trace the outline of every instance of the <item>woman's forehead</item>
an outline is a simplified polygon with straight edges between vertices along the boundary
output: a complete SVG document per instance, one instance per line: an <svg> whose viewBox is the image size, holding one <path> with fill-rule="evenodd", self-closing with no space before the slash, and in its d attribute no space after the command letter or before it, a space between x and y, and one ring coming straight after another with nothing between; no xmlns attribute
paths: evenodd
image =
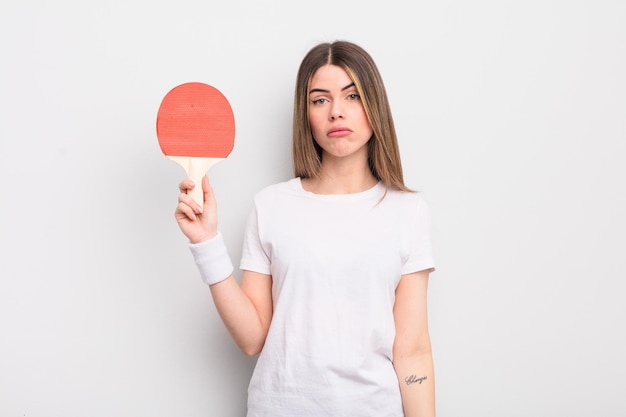
<svg viewBox="0 0 626 417"><path fill-rule="evenodd" d="M335 90L337 89L342 90L354 84L354 82L346 71L341 67L331 64L327 64L317 69L312 76L309 84L311 90L315 90L319 89L327 91Z"/></svg>

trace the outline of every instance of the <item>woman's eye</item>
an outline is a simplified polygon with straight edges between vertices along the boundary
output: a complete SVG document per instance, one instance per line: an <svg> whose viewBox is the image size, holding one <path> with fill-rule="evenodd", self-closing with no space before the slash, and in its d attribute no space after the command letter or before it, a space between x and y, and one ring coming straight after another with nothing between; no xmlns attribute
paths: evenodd
<svg viewBox="0 0 626 417"><path fill-rule="evenodd" d="M357 93L353 93L348 96L348 99L353 100L358 100L360 99L360 95Z"/></svg>
<svg viewBox="0 0 626 417"><path fill-rule="evenodd" d="M314 105L318 105L322 104L327 101L325 98L320 98L312 100L312 102Z"/></svg>

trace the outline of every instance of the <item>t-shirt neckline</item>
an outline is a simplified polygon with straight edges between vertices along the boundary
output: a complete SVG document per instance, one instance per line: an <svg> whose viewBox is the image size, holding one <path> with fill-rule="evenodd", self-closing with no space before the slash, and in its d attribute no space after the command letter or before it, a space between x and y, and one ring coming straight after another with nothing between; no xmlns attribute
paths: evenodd
<svg viewBox="0 0 626 417"><path fill-rule="evenodd" d="M324 200L356 200L365 199L373 197L379 197L383 195L385 187L382 181L378 181L374 186L366 190L354 193L340 194L320 194L305 190L302 185L301 177L297 177L290 180L299 193L308 197Z"/></svg>

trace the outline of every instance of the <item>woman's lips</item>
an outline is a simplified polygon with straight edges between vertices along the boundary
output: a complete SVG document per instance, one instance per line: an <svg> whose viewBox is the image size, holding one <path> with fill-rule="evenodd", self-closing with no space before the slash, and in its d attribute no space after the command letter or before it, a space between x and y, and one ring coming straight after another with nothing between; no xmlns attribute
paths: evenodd
<svg viewBox="0 0 626 417"><path fill-rule="evenodd" d="M349 128L345 127L334 127L328 131L328 136L331 137L341 137L346 136L351 134L352 132Z"/></svg>

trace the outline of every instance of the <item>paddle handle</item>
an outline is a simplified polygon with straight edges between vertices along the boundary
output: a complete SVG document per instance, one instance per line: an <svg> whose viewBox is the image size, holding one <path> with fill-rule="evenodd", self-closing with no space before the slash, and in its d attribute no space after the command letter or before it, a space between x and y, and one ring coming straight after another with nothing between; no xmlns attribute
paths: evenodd
<svg viewBox="0 0 626 417"><path fill-rule="evenodd" d="M203 208L204 202L202 186L202 179L213 165L221 161L226 158L189 157L181 156L169 156L167 157L180 165L185 171L188 178L194 182L195 186L188 194L198 203L201 208Z"/></svg>

